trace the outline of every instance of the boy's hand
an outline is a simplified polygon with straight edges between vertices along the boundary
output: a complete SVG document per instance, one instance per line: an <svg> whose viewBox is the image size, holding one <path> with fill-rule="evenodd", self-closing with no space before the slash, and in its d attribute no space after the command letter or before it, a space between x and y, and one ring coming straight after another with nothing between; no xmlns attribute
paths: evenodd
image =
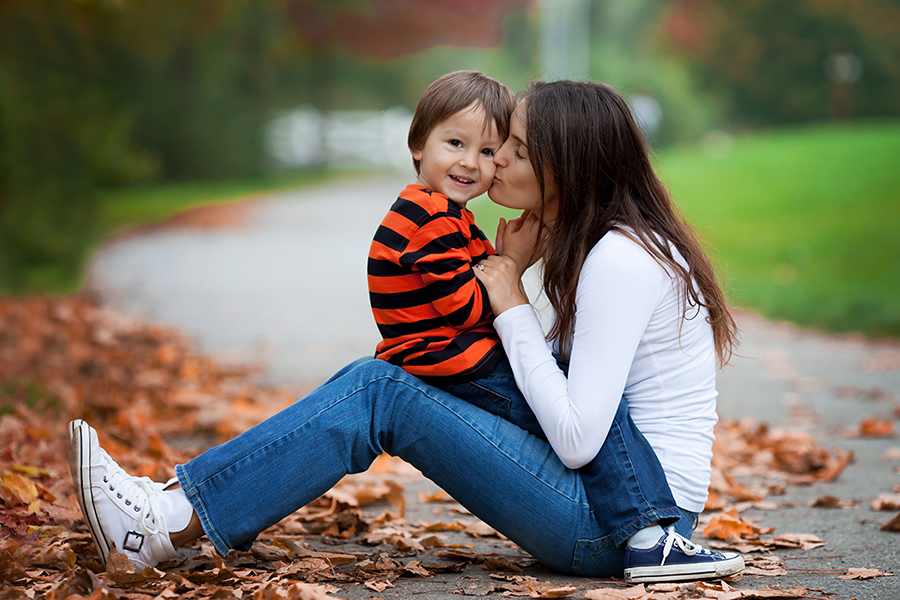
<svg viewBox="0 0 900 600"><path fill-rule="evenodd" d="M503 218L499 221L495 246L499 255L511 258L515 264L520 276L541 257L543 250L543 244L538 242L538 237L542 230L540 219L529 211L525 211L521 216L508 222Z"/></svg>

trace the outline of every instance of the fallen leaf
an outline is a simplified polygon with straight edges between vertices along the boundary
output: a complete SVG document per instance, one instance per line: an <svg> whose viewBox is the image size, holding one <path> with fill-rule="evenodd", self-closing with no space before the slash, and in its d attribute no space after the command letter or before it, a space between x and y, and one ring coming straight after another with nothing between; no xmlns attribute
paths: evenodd
<svg viewBox="0 0 900 600"><path fill-rule="evenodd" d="M526 582L524 586L531 592L530 596L534 598L559 598L568 597L577 592L578 588L570 585L564 586L560 586L549 583L538 583Z"/></svg>
<svg viewBox="0 0 900 600"><path fill-rule="evenodd" d="M747 522L739 517L736 510L733 510L719 514L713 517L708 525L703 532L704 536L710 539L719 539L726 540L733 537L740 539L757 539L762 531L759 528Z"/></svg>
<svg viewBox="0 0 900 600"><path fill-rule="evenodd" d="M868 568L850 568L846 574L838 577L840 579L846 580L857 579L868 579L878 577L893 576L893 573L884 572L876 569Z"/></svg>
<svg viewBox="0 0 900 600"><path fill-rule="evenodd" d="M629 588L623 589L603 588L590 590L583 595L588 600L644 600L652 597L646 590L643 583Z"/></svg>
<svg viewBox="0 0 900 600"><path fill-rule="evenodd" d="M373 580L364 582L365 587L366 587L380 593L386 589L395 587L391 582L384 580Z"/></svg>
<svg viewBox="0 0 900 600"><path fill-rule="evenodd" d="M418 492L419 503L431 503L452 502L456 502L444 490L439 490L433 493L427 493L423 491Z"/></svg>
<svg viewBox="0 0 900 600"><path fill-rule="evenodd" d="M793 548L799 548L805 550L812 549L826 545L827 542L812 534L784 534L774 537L772 542L780 547Z"/></svg>
<svg viewBox="0 0 900 600"><path fill-rule="evenodd" d="M900 532L900 514L894 516L891 520L883 524L880 528L880 530L885 531Z"/></svg>
<svg viewBox="0 0 900 600"><path fill-rule="evenodd" d="M875 438L896 437L896 432L892 421L887 419L883 419L875 417L871 417L862 420L858 427L857 436L867 438Z"/></svg>
<svg viewBox="0 0 900 600"><path fill-rule="evenodd" d="M777 556L771 555L764 556L754 555L744 555L745 564L745 568L742 574L747 575L772 576L786 576L788 573L783 560Z"/></svg>
<svg viewBox="0 0 900 600"><path fill-rule="evenodd" d="M860 504L854 500L843 500L831 495L825 495L809 503L809 507L828 508L854 508Z"/></svg>
<svg viewBox="0 0 900 600"><path fill-rule="evenodd" d="M888 511L900 510L900 493L888 494L882 493L872 500L871 503L872 510L890 510Z"/></svg>

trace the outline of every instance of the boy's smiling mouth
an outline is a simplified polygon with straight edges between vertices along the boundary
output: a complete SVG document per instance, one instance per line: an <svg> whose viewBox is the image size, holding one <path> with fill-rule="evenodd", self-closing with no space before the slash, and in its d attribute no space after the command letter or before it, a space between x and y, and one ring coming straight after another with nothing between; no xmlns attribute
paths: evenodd
<svg viewBox="0 0 900 600"><path fill-rule="evenodd" d="M453 180L459 183L466 184L471 184L475 182L475 180L458 176L452 175L452 174L448 176Z"/></svg>

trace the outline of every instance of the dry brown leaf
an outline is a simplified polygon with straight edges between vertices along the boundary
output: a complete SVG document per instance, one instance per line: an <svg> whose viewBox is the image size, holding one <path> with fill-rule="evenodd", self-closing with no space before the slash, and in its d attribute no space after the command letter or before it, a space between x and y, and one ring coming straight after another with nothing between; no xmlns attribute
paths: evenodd
<svg viewBox="0 0 900 600"><path fill-rule="evenodd" d="M561 598L571 596L577 592L578 588L570 585L564 586L560 586L550 583L538 583L526 582L525 585L530 592L530 596L534 598Z"/></svg>
<svg viewBox="0 0 900 600"><path fill-rule="evenodd" d="M807 504L811 507L824 508L839 508L843 509L856 507L860 504L854 500L843 500L831 495L825 495Z"/></svg>
<svg viewBox="0 0 900 600"><path fill-rule="evenodd" d="M391 582L386 580L380 579L374 579L365 582L364 585L368 588L380 593L386 589L395 587Z"/></svg>
<svg viewBox="0 0 900 600"><path fill-rule="evenodd" d="M894 516L891 520L883 524L879 530L896 532L900 531L900 514Z"/></svg>
<svg viewBox="0 0 900 600"><path fill-rule="evenodd" d="M772 543L778 547L795 548L806 550L812 549L826 545L827 542L812 534L783 534L773 538Z"/></svg>
<svg viewBox="0 0 900 600"><path fill-rule="evenodd" d="M886 494L888 493L881 493L876 498L871 501L871 505L872 509L877 511L882 510L886 510L891 511L900 510L900 493Z"/></svg>
<svg viewBox="0 0 900 600"><path fill-rule="evenodd" d="M497 531L482 521L479 521L470 523L465 526L464 532L469 535L476 538L489 537L495 537L499 535Z"/></svg>
<svg viewBox="0 0 900 600"><path fill-rule="evenodd" d="M646 600L652 596L648 593L643 584L624 589L606 588L594 589L585 593L584 596L587 600Z"/></svg>
<svg viewBox="0 0 900 600"><path fill-rule="evenodd" d="M893 573L885 572L871 568L849 568L847 574L837 577L840 579L846 580L859 579L869 579L877 577L893 576Z"/></svg>
<svg viewBox="0 0 900 600"><path fill-rule="evenodd" d="M787 570L782 559L777 556L771 555L764 556L756 555L746 555L744 558L746 566L742 574L747 575L772 576L784 576L788 574Z"/></svg>

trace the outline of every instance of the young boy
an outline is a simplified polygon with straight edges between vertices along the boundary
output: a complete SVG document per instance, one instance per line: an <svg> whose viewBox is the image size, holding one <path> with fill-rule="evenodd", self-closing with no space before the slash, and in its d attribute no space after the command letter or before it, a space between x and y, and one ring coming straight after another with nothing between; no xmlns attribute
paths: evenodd
<svg viewBox="0 0 900 600"><path fill-rule="evenodd" d="M376 357L403 367L408 372L544 437L539 425L517 387L494 326L487 292L474 275L471 267L495 251L465 205L487 191L494 178L493 156L508 136L509 120L515 105L515 96L506 86L478 72L458 71L441 77L426 89L417 106L407 139L418 179L403 190L376 232L368 259L368 281L372 310L383 339L376 348Z"/></svg>

